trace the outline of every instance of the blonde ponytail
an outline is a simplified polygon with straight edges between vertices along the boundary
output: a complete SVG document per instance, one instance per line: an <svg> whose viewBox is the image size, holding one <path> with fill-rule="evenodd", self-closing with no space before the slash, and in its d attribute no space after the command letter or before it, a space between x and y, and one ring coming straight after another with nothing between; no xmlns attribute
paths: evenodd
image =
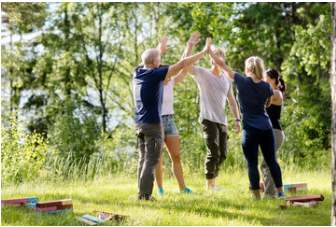
<svg viewBox="0 0 336 227"><path fill-rule="evenodd" d="M265 80L265 69L263 60L259 57L257 56L253 56L246 59L245 64L245 71L247 71L254 75L257 79L261 80Z"/></svg>

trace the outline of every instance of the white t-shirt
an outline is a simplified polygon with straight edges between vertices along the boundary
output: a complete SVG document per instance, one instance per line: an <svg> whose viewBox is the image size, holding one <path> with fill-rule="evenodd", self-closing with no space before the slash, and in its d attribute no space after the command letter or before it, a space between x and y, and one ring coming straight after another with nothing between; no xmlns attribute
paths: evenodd
<svg viewBox="0 0 336 227"><path fill-rule="evenodd" d="M200 121L205 119L214 122L222 124L227 125L227 118L225 114L225 107L228 93L231 86L231 82L224 74L224 72L219 76L214 75L210 70L200 67L193 66L192 71L193 77L197 84L199 90L200 98Z"/></svg>
<svg viewBox="0 0 336 227"><path fill-rule="evenodd" d="M174 102L174 95L173 90L175 83L175 81L173 77L168 83L163 86L164 87L163 92L163 99L162 103L161 116L166 115L170 115L174 114L173 104Z"/></svg>

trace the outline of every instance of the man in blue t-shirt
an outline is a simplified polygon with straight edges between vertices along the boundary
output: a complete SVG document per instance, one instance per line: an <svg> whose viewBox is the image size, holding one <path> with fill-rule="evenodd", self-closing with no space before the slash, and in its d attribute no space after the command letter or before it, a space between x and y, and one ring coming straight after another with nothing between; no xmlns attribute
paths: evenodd
<svg viewBox="0 0 336 227"><path fill-rule="evenodd" d="M159 160L163 139L161 123L161 107L163 91L163 82L168 80L173 76L186 67L193 64L204 56L210 48L211 43L211 39L207 39L205 47L202 51L192 56L183 59L175 64L168 66L161 66L161 56L165 51L167 47L167 39L165 36L161 41L157 48L148 49L144 51L141 57L143 66L140 66L135 69L133 76L133 92L135 103L135 119L137 130L137 134L140 147L140 154L138 166L138 187L139 191L138 198L141 200L151 200L151 196L153 188L155 167Z"/></svg>

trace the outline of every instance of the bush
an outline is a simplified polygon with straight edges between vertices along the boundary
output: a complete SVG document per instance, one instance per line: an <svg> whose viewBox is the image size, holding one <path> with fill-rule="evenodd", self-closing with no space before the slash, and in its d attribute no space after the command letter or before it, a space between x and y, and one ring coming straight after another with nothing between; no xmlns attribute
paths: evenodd
<svg viewBox="0 0 336 227"><path fill-rule="evenodd" d="M25 181L29 181L34 179L38 176L40 171L42 167L45 162L45 156L47 152L47 145L42 135L37 133L25 134L23 130L18 127L15 118L12 118L10 122L10 126L2 129L2 142L1 146L2 152L1 156L2 166L2 183L20 183Z"/></svg>
<svg viewBox="0 0 336 227"><path fill-rule="evenodd" d="M54 123L48 133L48 140L51 146L50 152L48 154L48 163L47 167L51 169L56 175L67 177L83 175L87 175L87 167L90 161L91 155L99 151L99 146L97 142L101 135L101 130L94 116L81 115L75 114L72 104L65 107L65 111L57 116Z"/></svg>

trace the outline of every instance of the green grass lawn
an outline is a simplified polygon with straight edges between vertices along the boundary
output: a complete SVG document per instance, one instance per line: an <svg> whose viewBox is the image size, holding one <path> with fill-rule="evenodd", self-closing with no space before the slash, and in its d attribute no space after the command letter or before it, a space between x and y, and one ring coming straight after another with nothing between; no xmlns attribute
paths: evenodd
<svg viewBox="0 0 336 227"><path fill-rule="evenodd" d="M72 198L74 206L74 212L65 215L39 214L24 208L2 207L2 225L83 225L74 218L85 213L94 214L93 210L103 210L128 215L128 219L122 223L107 222L106 225L330 225L331 189L329 171L317 172L305 172L297 173L284 171L284 182L308 182L309 194L323 194L326 198L319 206L312 208L292 207L283 211L277 207L284 201L276 200L269 200L253 201L248 191L247 174L240 172L227 172L223 171L218 181L219 185L226 189L222 192L214 194L204 191L204 180L202 176L196 175L187 177L188 184L195 192L191 195L185 195L177 193L177 185L174 179L166 178L165 187L167 192L165 197L157 198L157 202L140 202L136 200L136 178L127 179L123 177L106 177L90 182L33 183L2 188L2 198L9 198L31 196L37 196L41 201L68 198Z"/></svg>

